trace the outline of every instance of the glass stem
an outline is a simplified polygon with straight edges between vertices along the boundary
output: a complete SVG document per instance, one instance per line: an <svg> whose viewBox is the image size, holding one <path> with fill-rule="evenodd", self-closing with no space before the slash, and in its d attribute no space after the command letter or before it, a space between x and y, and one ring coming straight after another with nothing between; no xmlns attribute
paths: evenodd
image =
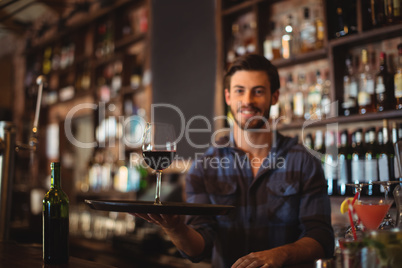
<svg viewBox="0 0 402 268"><path fill-rule="evenodd" d="M390 185L386 184L384 186L383 184L384 190L385 199L387 202L389 198L388 197L389 189Z"/></svg>
<svg viewBox="0 0 402 268"><path fill-rule="evenodd" d="M154 204L159 205L161 205L162 204L160 198L161 183L162 171L157 171L156 189L155 196L155 200Z"/></svg>

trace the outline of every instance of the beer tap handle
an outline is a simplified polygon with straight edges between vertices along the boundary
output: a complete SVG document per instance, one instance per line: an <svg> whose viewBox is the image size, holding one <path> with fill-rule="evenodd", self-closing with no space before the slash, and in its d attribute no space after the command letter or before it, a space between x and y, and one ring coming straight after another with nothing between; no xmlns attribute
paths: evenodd
<svg viewBox="0 0 402 268"><path fill-rule="evenodd" d="M43 87L46 82L46 80L45 76L41 75L39 76L38 76L36 80L36 84L38 85L38 92L36 106L33 125L31 135L29 139L28 144L24 144L19 142L16 143L16 151L25 150L35 151L38 142L37 137L38 127L40 112L41 101L42 99Z"/></svg>

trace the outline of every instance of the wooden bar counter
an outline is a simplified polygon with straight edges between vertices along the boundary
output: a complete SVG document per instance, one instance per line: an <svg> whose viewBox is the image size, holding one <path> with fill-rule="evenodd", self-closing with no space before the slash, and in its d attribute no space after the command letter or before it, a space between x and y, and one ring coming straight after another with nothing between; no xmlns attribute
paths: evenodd
<svg viewBox="0 0 402 268"><path fill-rule="evenodd" d="M12 242L0 242L0 267L5 268L24 268L28 267L33 268L45 268L62 267L69 268L67 267L76 268L110 268L114 266L106 265L70 256L68 264L58 265L50 265L44 264L42 257L42 244L31 244L27 245L23 244L19 244Z"/></svg>

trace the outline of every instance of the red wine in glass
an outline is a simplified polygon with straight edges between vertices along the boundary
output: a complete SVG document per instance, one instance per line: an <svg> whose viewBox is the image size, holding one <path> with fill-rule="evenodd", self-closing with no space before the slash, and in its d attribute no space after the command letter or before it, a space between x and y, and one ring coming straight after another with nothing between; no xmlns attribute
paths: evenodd
<svg viewBox="0 0 402 268"><path fill-rule="evenodd" d="M156 187L155 200L154 205L162 205L160 198L161 180L162 175L162 171L170 166L173 160L176 153L176 138L173 126L169 124L161 123L148 123L144 131L142 146L142 154L146 164L151 168L155 170L157 175Z"/></svg>
<svg viewBox="0 0 402 268"><path fill-rule="evenodd" d="M176 151L143 151L143 156L145 161L148 166L154 170L159 171L163 170L169 167L171 164L176 153Z"/></svg>

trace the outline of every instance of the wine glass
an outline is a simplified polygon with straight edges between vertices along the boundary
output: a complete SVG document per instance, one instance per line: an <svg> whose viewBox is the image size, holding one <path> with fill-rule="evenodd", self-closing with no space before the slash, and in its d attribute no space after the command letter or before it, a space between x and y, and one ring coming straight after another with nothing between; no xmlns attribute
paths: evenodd
<svg viewBox="0 0 402 268"><path fill-rule="evenodd" d="M156 171L157 176L155 198L154 205L162 205L160 198L161 184L162 171L170 166L176 153L176 138L174 129L172 125L164 123L147 123L146 127L144 131L142 146L142 154L146 164L151 168Z"/></svg>

